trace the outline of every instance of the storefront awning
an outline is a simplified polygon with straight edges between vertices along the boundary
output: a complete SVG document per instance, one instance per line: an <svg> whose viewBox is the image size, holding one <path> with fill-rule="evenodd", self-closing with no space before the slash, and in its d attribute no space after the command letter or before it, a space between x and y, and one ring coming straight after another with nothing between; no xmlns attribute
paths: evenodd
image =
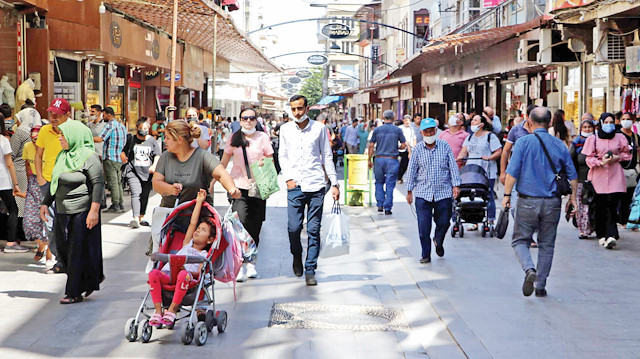
<svg viewBox="0 0 640 359"><path fill-rule="evenodd" d="M217 55L229 61L231 65L245 72L281 72L280 68L265 56L236 26L232 18L217 6L205 0L179 1L177 34L178 38L186 42L212 52L213 48L213 16L218 13L217 40ZM172 28L173 0L167 0L108 0L103 3L115 11L130 16L150 25L161 29L171 35Z"/></svg>
<svg viewBox="0 0 640 359"><path fill-rule="evenodd" d="M336 102L340 101L343 97L343 96L332 95L328 95L321 99L317 104L320 105L327 105Z"/></svg>
<svg viewBox="0 0 640 359"><path fill-rule="evenodd" d="M423 47L421 53L415 55L396 70L389 75L394 78L406 76L414 76L439 67L442 65L471 54L488 49L490 47L524 32L540 27L548 18L541 17L523 24L496 28L469 33L461 34L453 34L431 40L427 46Z"/></svg>
<svg viewBox="0 0 640 359"><path fill-rule="evenodd" d="M329 106L325 105L321 105L318 104L314 105L310 107L309 106L309 110L322 110L327 108Z"/></svg>

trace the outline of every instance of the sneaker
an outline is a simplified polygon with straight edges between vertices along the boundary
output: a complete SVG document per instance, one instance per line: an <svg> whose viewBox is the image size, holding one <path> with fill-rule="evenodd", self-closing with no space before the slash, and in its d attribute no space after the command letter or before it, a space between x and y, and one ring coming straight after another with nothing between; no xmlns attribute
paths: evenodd
<svg viewBox="0 0 640 359"><path fill-rule="evenodd" d="M523 295L528 297L529 296L533 293L534 289L534 283L537 278L536 271L535 269L531 268L526 271L525 278L522 288Z"/></svg>
<svg viewBox="0 0 640 359"><path fill-rule="evenodd" d="M420 259L420 263L423 264L429 263L431 262L431 258L429 257L425 257L427 258L422 258Z"/></svg>
<svg viewBox="0 0 640 359"><path fill-rule="evenodd" d="M140 224L137 219L132 219L130 222L130 227L136 229L140 227Z"/></svg>
<svg viewBox="0 0 640 359"><path fill-rule="evenodd" d="M258 274L255 268L255 264L251 263L247 263L246 268L246 273L247 277L252 279L256 278Z"/></svg>
<svg viewBox="0 0 640 359"><path fill-rule="evenodd" d="M305 277L307 287L308 286L315 286L317 285L317 281L314 274L310 273L307 273Z"/></svg>
<svg viewBox="0 0 640 359"><path fill-rule="evenodd" d="M391 215L392 213L393 212L389 209L390 210L386 210L384 211L385 215Z"/></svg>
<svg viewBox="0 0 640 359"><path fill-rule="evenodd" d="M126 211L122 205L119 205L117 208L116 213L122 213L126 212Z"/></svg>
<svg viewBox="0 0 640 359"><path fill-rule="evenodd" d="M546 297L547 295L547 293L546 289L542 288L536 288L535 291L535 296L538 297Z"/></svg>
<svg viewBox="0 0 640 359"><path fill-rule="evenodd" d="M383 207L379 206L378 208L377 206L377 211L379 212L383 212L384 211Z"/></svg>
<svg viewBox="0 0 640 359"><path fill-rule="evenodd" d="M604 247L608 249L611 249L617 245L617 241L614 237L610 237L606 239Z"/></svg>
<svg viewBox="0 0 640 359"><path fill-rule="evenodd" d="M606 245L606 238L602 237L604 238L600 238L598 241L599 245L603 247L607 246Z"/></svg>
<svg viewBox="0 0 640 359"><path fill-rule="evenodd" d="M294 255L293 266L293 271L295 276L297 277L301 277L303 274L303 266L301 257L295 256Z"/></svg>
<svg viewBox="0 0 640 359"><path fill-rule="evenodd" d="M113 205L112 206L105 210L104 209L104 213L118 213L119 209L117 206Z"/></svg>
<svg viewBox="0 0 640 359"><path fill-rule="evenodd" d="M246 264L243 263L241 268L239 272L238 273L236 280L238 282L243 282L247 280L247 268Z"/></svg>
<svg viewBox="0 0 640 359"><path fill-rule="evenodd" d="M3 253L25 253L29 251L29 249L25 247L21 246L17 244L12 244L14 245L6 245L3 251L5 252Z"/></svg>
<svg viewBox="0 0 640 359"><path fill-rule="evenodd" d="M150 223L148 221L144 220L142 220L141 222L140 220L140 225L143 226L148 226L146 227L150 226Z"/></svg>

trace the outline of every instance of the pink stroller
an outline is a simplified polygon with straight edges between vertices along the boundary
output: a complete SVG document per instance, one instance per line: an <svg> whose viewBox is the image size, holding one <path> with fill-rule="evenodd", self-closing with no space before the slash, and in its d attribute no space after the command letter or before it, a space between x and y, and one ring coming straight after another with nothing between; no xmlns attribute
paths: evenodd
<svg viewBox="0 0 640 359"><path fill-rule="evenodd" d="M175 323L181 320L188 319L182 331L182 342L186 345L190 344L195 336L196 344L200 346L205 344L210 331L216 326L219 333L223 333L227 325L227 311L216 311L213 288L214 284L214 274L224 265L224 253L228 243L222 234L221 218L215 209L206 202L202 206L200 218L210 218L215 225L216 231L216 239L208 252L207 258L196 256L174 255L182 248L183 242L196 200L177 206L165 219L161 232L161 240L159 252L151 254L151 260L155 262L154 268L158 269L163 267L165 263L169 263L171 270L170 275L171 279L170 283L162 286L162 306L166 309L171 304L176 284L177 275L185 263L204 263L200 275L189 283L188 289L179 308L187 313L176 316ZM148 306L147 301L151 295L148 290L135 317L129 319L126 323L124 332L125 338L131 342L137 341L138 335L138 328L141 327L140 336L142 342L147 343L151 338L153 327L149 324L149 320L154 310L153 305ZM166 327L173 330L173 325Z"/></svg>

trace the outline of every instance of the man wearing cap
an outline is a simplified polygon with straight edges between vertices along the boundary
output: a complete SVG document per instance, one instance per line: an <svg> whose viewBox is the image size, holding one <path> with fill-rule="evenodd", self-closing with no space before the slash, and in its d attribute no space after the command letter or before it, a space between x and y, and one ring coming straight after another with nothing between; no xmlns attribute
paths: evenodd
<svg viewBox="0 0 640 359"><path fill-rule="evenodd" d="M459 187L461 181L456 161L451 148L447 142L441 139L437 139L436 132L437 127L435 119L427 118L422 121L420 126L423 142L415 146L409 164L405 186L407 190L407 202L411 205L415 193L416 200L415 204L417 215L419 233L422 249L420 263L429 263L431 259L431 234L432 220L436 223L436 228L433 240L435 244L436 252L439 257L444 256L443 242L450 224L449 220L452 214L452 204L453 198L457 198L460 192Z"/></svg>
<svg viewBox="0 0 640 359"><path fill-rule="evenodd" d="M57 127L67 121L70 116L71 108L67 100L62 98L55 98L47 109L49 124L42 126L40 130L36 144L35 166L38 183L43 194L48 193L57 156L62 149L59 139L61 132ZM57 246L53 230L49 235L50 249L53 254L57 256ZM65 272L61 262L59 262L50 270L54 273ZM53 212L53 218L55 218L55 208L52 208Z"/></svg>
<svg viewBox="0 0 640 359"><path fill-rule="evenodd" d="M405 137L401 129L394 125L395 114L392 110L387 110L383 113L384 123L382 126L378 126L373 132L369 145L369 168L374 168L375 180L375 195L377 203L378 212L383 212L387 215L392 215L393 197L393 193L398 177L399 169L400 165L398 160L399 150L405 149L407 145ZM375 168L372 158L374 151L375 146ZM400 148L397 147L400 142Z"/></svg>
<svg viewBox="0 0 640 359"><path fill-rule="evenodd" d="M107 123L98 137L94 137L95 143L104 142L103 149L103 165L107 182L111 195L112 205L104 212L113 213L124 213L123 200L123 192L121 176L121 170L122 162L120 155L126 143L126 130L125 126L116 120L113 108L106 106L103 110L103 120Z"/></svg>

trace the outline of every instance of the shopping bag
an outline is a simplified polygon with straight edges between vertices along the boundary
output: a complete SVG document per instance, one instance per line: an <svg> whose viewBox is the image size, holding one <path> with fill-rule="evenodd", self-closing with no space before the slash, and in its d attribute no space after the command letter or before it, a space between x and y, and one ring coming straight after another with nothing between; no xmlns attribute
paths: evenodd
<svg viewBox="0 0 640 359"><path fill-rule="evenodd" d="M230 205L224 217L222 225L225 236L228 234L233 236L239 243L242 254L246 261L252 261L254 256L257 254L257 247L254 240L244 227L239 218L237 212L233 211ZM231 237L226 239L231 240Z"/></svg>
<svg viewBox="0 0 640 359"><path fill-rule="evenodd" d="M328 227L327 234L321 238L320 251L320 257L327 258L349 254L350 248L350 228L348 215L342 213L338 202L335 201L331 213L325 217Z"/></svg>
<svg viewBox="0 0 640 359"><path fill-rule="evenodd" d="M511 208L507 207L501 211L500 215L495 228L495 234L497 238L502 239L503 239L506 233L508 227L509 219L509 213L510 209Z"/></svg>
<svg viewBox="0 0 640 359"><path fill-rule="evenodd" d="M266 200L270 195L279 191L280 189L278 183L276 170L272 158L263 158L263 166L259 166L258 161L250 165L252 173L257 185L260 194L263 200Z"/></svg>

